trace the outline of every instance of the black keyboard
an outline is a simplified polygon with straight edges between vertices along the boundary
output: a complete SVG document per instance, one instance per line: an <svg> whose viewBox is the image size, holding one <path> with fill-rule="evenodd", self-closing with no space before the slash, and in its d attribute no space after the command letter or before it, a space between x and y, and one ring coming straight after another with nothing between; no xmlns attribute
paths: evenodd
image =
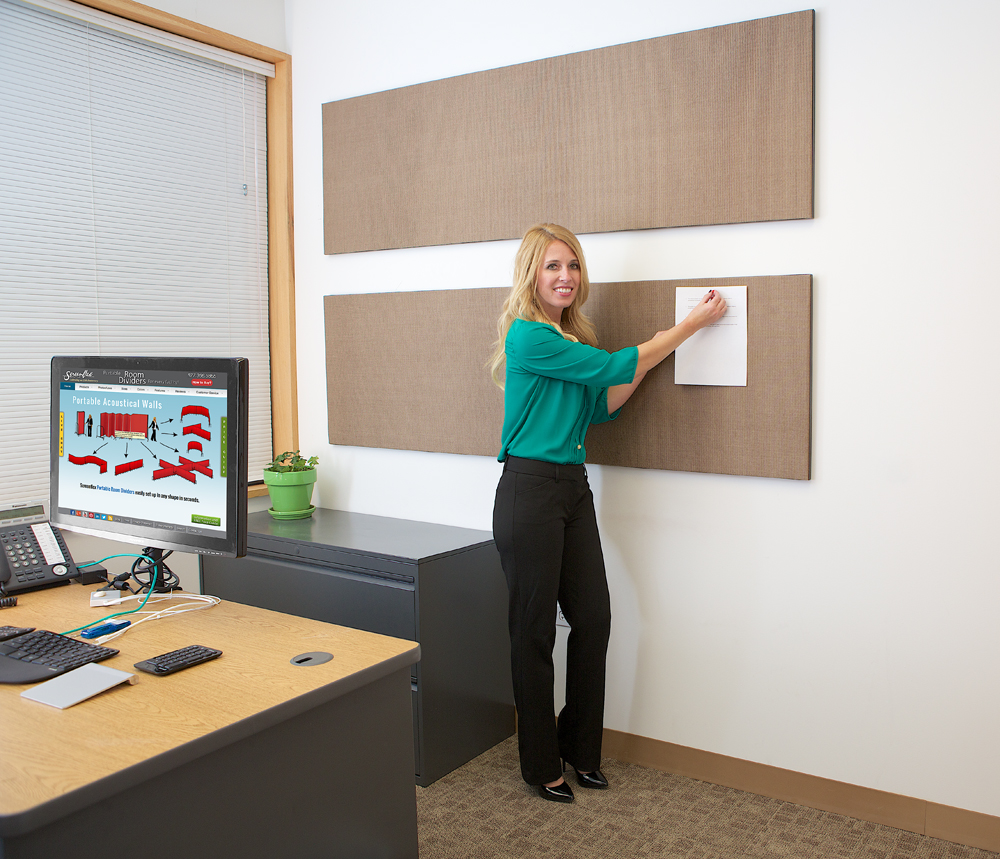
<svg viewBox="0 0 1000 859"><path fill-rule="evenodd" d="M34 630L0 641L0 684L31 683L46 680L86 664L106 659L119 653L117 649L76 640L60 634L43 630Z"/></svg>
<svg viewBox="0 0 1000 859"><path fill-rule="evenodd" d="M192 645L136 663L135 667L148 673L159 675L166 675L216 658L222 655L222 651L201 645Z"/></svg>

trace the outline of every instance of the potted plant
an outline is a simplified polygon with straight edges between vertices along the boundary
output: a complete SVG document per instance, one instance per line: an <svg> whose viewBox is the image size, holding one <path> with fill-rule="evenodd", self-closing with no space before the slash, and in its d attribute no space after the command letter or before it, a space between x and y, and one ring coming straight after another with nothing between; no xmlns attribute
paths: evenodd
<svg viewBox="0 0 1000 859"><path fill-rule="evenodd" d="M318 462L318 457L303 458L297 450L284 452L275 458L263 471L263 477L268 489L272 505L269 513L276 519L296 519L310 517L315 509L310 502L317 475L316 466Z"/></svg>

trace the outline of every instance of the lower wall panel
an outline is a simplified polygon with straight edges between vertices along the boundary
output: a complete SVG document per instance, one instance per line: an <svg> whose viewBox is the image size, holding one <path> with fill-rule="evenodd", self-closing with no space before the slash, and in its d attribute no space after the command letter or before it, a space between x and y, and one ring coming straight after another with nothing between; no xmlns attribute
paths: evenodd
<svg viewBox="0 0 1000 859"><path fill-rule="evenodd" d="M675 385L672 356L650 372L615 422L593 426L587 436L587 462L630 467L798 479L810 478L811 442L811 274L736 278L593 284L586 309L597 328L601 347L612 351L642 342L673 323L676 288L747 285L748 377L747 387ZM492 456L499 453L504 396L489 377L486 367L496 336L496 322L508 289L472 289L325 296L329 439L331 444Z"/></svg>

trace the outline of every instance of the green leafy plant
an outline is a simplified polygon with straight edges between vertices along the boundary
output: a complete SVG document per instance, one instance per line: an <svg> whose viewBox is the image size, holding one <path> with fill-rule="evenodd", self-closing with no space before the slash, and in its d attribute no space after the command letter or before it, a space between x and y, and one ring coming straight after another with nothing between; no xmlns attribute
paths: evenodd
<svg viewBox="0 0 1000 859"><path fill-rule="evenodd" d="M299 450L284 452L275 458L264 470L279 473L308 471L314 469L318 462L318 457L314 456L307 459L301 456Z"/></svg>

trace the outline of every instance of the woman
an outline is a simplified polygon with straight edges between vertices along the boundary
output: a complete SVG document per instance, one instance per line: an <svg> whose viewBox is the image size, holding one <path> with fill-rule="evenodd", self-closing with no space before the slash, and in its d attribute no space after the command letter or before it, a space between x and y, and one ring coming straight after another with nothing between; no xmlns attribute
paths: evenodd
<svg viewBox="0 0 1000 859"><path fill-rule="evenodd" d="M513 287L498 323L499 337L491 364L493 378L505 391L505 411L499 460L506 464L496 492L493 528L509 590L509 624L513 686L518 716L518 738L522 777L548 801L572 802L573 791L563 778L564 762L574 767L580 787L603 789L609 785L600 770L606 658L611 623L610 601L593 500L586 477L584 439L589 424L612 420L648 372L697 330L721 318L727 305L720 295L711 290L681 323L641 344L612 353L598 349L593 326L582 312L590 287L580 242L569 230L551 223L529 228L516 255ZM565 705L556 722L553 701L553 653L557 601L571 628L568 640ZM506 361L506 384L500 382L499 370Z"/></svg>

